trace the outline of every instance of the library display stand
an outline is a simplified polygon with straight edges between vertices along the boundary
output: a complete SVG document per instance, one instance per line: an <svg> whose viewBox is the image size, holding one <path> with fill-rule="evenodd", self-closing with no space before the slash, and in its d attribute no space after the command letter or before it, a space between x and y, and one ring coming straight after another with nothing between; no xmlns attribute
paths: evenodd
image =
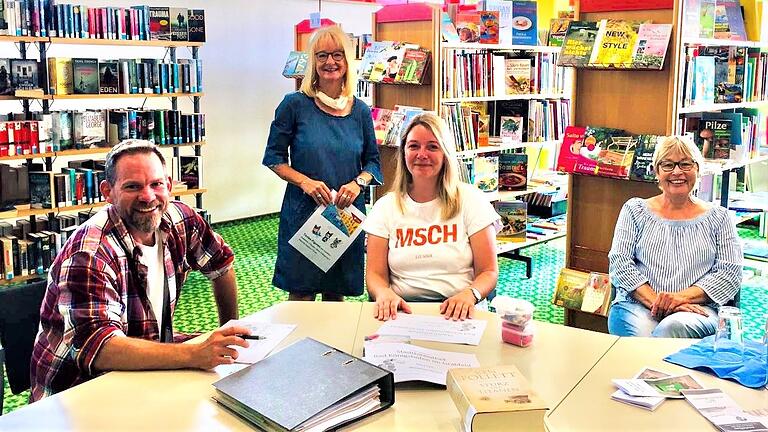
<svg viewBox="0 0 768 432"><path fill-rule="evenodd" d="M159 47L166 48L166 57L172 62L176 61L176 49L180 47L190 47L192 59L199 59L199 49L203 42L145 40L90 39L47 37L11 36L0 36L0 42L17 43L21 59L27 59L28 43L34 43L38 45L40 59L39 68L39 78L40 84L47 87L48 83L46 52L49 44L121 46L146 47ZM32 90L18 90L13 96L3 96L2 100L19 100L22 105L24 117L29 120L33 118L30 109L30 102L36 100L40 102L42 113L49 113L50 100L90 99L155 98L170 98L172 110L178 110L178 97L192 97L193 113L201 113L200 108L202 93L176 93L100 94L73 94L51 95L41 89ZM19 206L14 210L0 212L0 220L29 218L33 227L36 216L47 215L50 219L60 213L94 209L106 205L105 201L85 204L48 208L26 208ZM52 171L54 160L60 157L106 155L110 147L100 148L72 149L50 152L45 152L0 157L0 162L25 160L29 163L36 159L43 159L45 170ZM177 199L182 196L194 196L196 208L203 208L203 195L207 190L203 188L174 190L171 195ZM178 160L181 147L192 147L195 156L201 156L201 149L206 141L202 140L196 142L159 146L163 148L172 148L174 158ZM45 272L41 274L17 275L11 279L0 279L0 286L19 283L45 277Z"/></svg>

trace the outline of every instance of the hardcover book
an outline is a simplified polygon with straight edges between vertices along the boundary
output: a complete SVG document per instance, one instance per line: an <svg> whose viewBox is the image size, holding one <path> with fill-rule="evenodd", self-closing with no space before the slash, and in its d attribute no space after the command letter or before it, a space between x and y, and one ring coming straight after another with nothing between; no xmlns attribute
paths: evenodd
<svg viewBox="0 0 768 432"><path fill-rule="evenodd" d="M188 9L188 40L192 42L206 42L205 19L204 9Z"/></svg>
<svg viewBox="0 0 768 432"><path fill-rule="evenodd" d="M527 223L527 203L523 201L500 201L494 203L495 210L499 214L502 227L496 234L496 238L503 241L522 242L526 241Z"/></svg>
<svg viewBox="0 0 768 432"><path fill-rule="evenodd" d="M628 178L630 169L634 156L634 152L637 141L636 137L621 130L612 128L592 127L588 127L586 132L585 141L585 145L589 147L594 146L594 150L589 154L593 155L597 151L596 166L594 172L582 172L582 173L615 178Z"/></svg>
<svg viewBox="0 0 768 432"><path fill-rule="evenodd" d="M657 142L658 136L654 135L639 135L629 176L630 180L653 182L657 179L656 178L652 161Z"/></svg>
<svg viewBox="0 0 768 432"><path fill-rule="evenodd" d="M512 144L522 143L523 127L523 116L500 116L500 136L504 142L507 138Z"/></svg>
<svg viewBox="0 0 768 432"><path fill-rule="evenodd" d="M149 20L150 40L163 40L167 41L171 40L170 15L170 11L168 7L149 7Z"/></svg>
<svg viewBox="0 0 768 432"><path fill-rule="evenodd" d="M11 75L13 88L17 90L27 90L40 88L38 69L38 62L35 60L15 59L11 59Z"/></svg>
<svg viewBox="0 0 768 432"><path fill-rule="evenodd" d="M32 208L53 208L55 203L54 188L54 174L48 171L40 172L32 171L28 173L29 179L30 204Z"/></svg>
<svg viewBox="0 0 768 432"><path fill-rule="evenodd" d="M119 94L119 84L118 61L106 60L98 61L99 73L99 94Z"/></svg>
<svg viewBox="0 0 768 432"><path fill-rule="evenodd" d="M456 13L456 27L460 42L467 43L476 43L480 41L481 22L479 13L475 12L469 12L465 13Z"/></svg>
<svg viewBox="0 0 768 432"><path fill-rule="evenodd" d="M624 68L631 67L633 58L632 54L637 40L637 34L640 24L640 22L609 19L601 21L593 51L589 61L590 65L602 67L617 67Z"/></svg>
<svg viewBox="0 0 768 432"><path fill-rule="evenodd" d="M517 0L512 0L512 18L511 22L512 32L512 45L538 45L537 8L537 2L533 1Z"/></svg>
<svg viewBox="0 0 768 432"><path fill-rule="evenodd" d="M189 41L188 18L188 8L181 8L171 7L169 9L170 31L171 41Z"/></svg>
<svg viewBox="0 0 768 432"><path fill-rule="evenodd" d="M75 112L73 117L74 129L74 140L75 148L81 149L101 147L107 147L106 132L106 112L102 110L88 111L82 112Z"/></svg>
<svg viewBox="0 0 768 432"><path fill-rule="evenodd" d="M75 94L99 94L99 77L98 60L90 58L72 58L73 78L73 89Z"/></svg>
<svg viewBox="0 0 768 432"><path fill-rule="evenodd" d="M499 156L499 190L504 191L525 190L527 187L527 177L528 155L515 153L501 153Z"/></svg>
<svg viewBox="0 0 768 432"><path fill-rule="evenodd" d="M531 93L531 75L532 67L530 58L507 58L505 61L505 94L527 94Z"/></svg>
<svg viewBox="0 0 768 432"><path fill-rule="evenodd" d="M479 42L483 44L499 44L499 11L479 11L480 23L480 38Z"/></svg>
<svg viewBox="0 0 768 432"><path fill-rule="evenodd" d="M49 94L55 94L62 95L71 94L74 92L73 83L73 67L71 58L55 57L48 57Z"/></svg>
<svg viewBox="0 0 768 432"><path fill-rule="evenodd" d="M501 365L491 367L475 368L459 368L449 369L447 379L447 390L455 404L463 421L462 426L465 431L494 431L509 430L512 424L515 430L545 431L544 419L549 405L535 393L515 365Z"/></svg>
<svg viewBox="0 0 768 432"><path fill-rule="evenodd" d="M419 48L415 49L406 49L401 66L397 76L394 81L411 84L420 84L424 81L425 73L430 61L430 50L423 48Z"/></svg>
<svg viewBox="0 0 768 432"><path fill-rule="evenodd" d="M699 123L699 128L694 141L701 151L704 157L710 159L729 159L730 155L731 131L731 120L727 119L702 119Z"/></svg>
<svg viewBox="0 0 768 432"><path fill-rule="evenodd" d="M202 160L202 156L179 156L179 180L185 183L189 189L197 189L202 187L202 171L201 166Z"/></svg>
<svg viewBox="0 0 768 432"><path fill-rule="evenodd" d="M591 56L597 35L598 29L598 22L584 21L571 21L569 24L558 61L558 66L583 66L588 64Z"/></svg>
<svg viewBox="0 0 768 432"><path fill-rule="evenodd" d="M644 23L640 25L635 46L632 55L632 66L635 68L662 69L664 62L672 29L672 24L658 24Z"/></svg>

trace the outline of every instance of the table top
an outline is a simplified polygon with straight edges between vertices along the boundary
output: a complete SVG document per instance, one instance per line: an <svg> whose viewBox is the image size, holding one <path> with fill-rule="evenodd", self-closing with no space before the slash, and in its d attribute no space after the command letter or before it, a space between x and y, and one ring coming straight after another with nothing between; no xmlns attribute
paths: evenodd
<svg viewBox="0 0 768 432"><path fill-rule="evenodd" d="M611 380L615 378L631 378L646 366L673 374L691 374L704 386L721 389L732 398L744 409L768 408L768 391L750 389L730 381L720 379L712 375L692 370L663 361L665 357L697 341L692 339L632 338L621 338L573 390L564 401L549 414L548 423L553 431L653 431L668 430L677 432L717 430L686 401L681 399L668 399L653 412L611 400L610 395L616 390Z"/></svg>

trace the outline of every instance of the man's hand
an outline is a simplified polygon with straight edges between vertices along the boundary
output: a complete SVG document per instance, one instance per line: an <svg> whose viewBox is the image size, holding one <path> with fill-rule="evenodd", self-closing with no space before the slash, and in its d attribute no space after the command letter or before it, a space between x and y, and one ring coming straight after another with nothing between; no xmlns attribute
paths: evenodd
<svg viewBox="0 0 768 432"><path fill-rule="evenodd" d="M709 315L706 309L700 305L691 303L685 303L675 308L674 312L687 312L696 313L708 317Z"/></svg>
<svg viewBox="0 0 768 432"><path fill-rule="evenodd" d="M235 345L248 348L248 341L236 335L243 334L250 334L250 330L246 327L240 326L231 326L224 328L220 328L216 330L202 343L193 345L189 367L204 369L211 369L221 364L232 364L238 356L237 351L230 346Z"/></svg>
<svg viewBox="0 0 768 432"><path fill-rule="evenodd" d="M410 306L399 296L391 289L383 289L376 297L376 302L374 312L374 317L379 320L384 321L396 319L398 309L409 314L412 312Z"/></svg>
<svg viewBox="0 0 768 432"><path fill-rule="evenodd" d="M472 318L476 299L471 290L467 288L447 299L440 305L440 313L443 314L446 319L461 320Z"/></svg>
<svg viewBox="0 0 768 432"><path fill-rule="evenodd" d="M684 304L688 304L689 300L675 293L663 292L659 292L651 307L651 315L660 320L674 312L676 308Z"/></svg>

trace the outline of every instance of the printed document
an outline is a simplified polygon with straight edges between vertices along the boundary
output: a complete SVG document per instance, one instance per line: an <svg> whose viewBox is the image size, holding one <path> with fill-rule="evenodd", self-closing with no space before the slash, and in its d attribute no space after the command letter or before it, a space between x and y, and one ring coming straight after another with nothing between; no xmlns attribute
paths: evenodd
<svg viewBox="0 0 768 432"><path fill-rule="evenodd" d="M257 335L261 338L257 340L252 339L246 340L250 346L246 348L238 346L233 346L238 352L238 358L234 360L237 363L253 364L263 359L278 345L296 328L296 324L277 324L252 321L247 319L230 320L223 327L229 327L233 325L240 325L249 328L252 335Z"/></svg>
<svg viewBox="0 0 768 432"><path fill-rule="evenodd" d="M414 340L419 340L474 345L479 345L481 339L487 323L485 320L467 319L463 321L454 321L450 319L446 319L442 316L435 316L399 313L396 319L388 321L382 324L377 333L381 335L390 335L407 336Z"/></svg>
<svg viewBox="0 0 768 432"><path fill-rule="evenodd" d="M475 354L460 353L434 350L403 343L365 343L363 360L382 368L393 372L395 383L410 381L424 381L442 385L446 385L446 377L449 368L465 368L480 367L479 362Z"/></svg>
<svg viewBox="0 0 768 432"><path fill-rule="evenodd" d="M748 431L759 431L763 432L768 431L768 425L761 421L761 418L750 413L743 411L733 399L719 389L694 389L690 390L681 390L687 401L701 414L721 431L737 431L741 432Z"/></svg>

